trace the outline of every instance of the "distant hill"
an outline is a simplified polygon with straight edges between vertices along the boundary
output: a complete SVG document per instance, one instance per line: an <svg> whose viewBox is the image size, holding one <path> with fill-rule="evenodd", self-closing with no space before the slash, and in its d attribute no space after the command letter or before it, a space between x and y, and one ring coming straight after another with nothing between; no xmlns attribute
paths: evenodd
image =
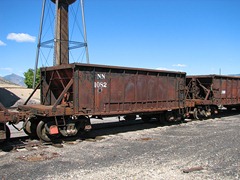
<svg viewBox="0 0 240 180"><path fill-rule="evenodd" d="M3 77L4 79L13 83L21 86L26 87L25 83L24 82L24 78L20 76L13 73L13 74L8 75Z"/></svg>
<svg viewBox="0 0 240 180"><path fill-rule="evenodd" d="M0 84L11 84L11 85L15 83L11 83L11 82L6 80L2 77L0 77Z"/></svg>

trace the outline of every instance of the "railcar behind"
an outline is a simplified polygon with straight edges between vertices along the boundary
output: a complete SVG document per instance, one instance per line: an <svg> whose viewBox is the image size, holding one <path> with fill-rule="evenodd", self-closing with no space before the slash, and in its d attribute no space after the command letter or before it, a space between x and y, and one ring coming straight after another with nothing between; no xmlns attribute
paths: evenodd
<svg viewBox="0 0 240 180"><path fill-rule="evenodd" d="M192 100L195 104L194 110L194 114L195 118L199 119L199 116L203 116L207 117L214 113L218 113L217 112L219 108L224 107L230 110L234 108L240 110L240 77L234 76L212 75L197 75L195 76L187 76L186 80L187 88L187 99Z"/></svg>

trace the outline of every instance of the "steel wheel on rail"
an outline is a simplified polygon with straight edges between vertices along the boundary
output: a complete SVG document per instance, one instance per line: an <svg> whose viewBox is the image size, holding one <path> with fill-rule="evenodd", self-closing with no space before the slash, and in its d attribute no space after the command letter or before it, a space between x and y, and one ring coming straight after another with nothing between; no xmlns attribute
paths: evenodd
<svg viewBox="0 0 240 180"><path fill-rule="evenodd" d="M176 118L175 115L176 114L172 111L167 111L165 114L165 121L169 123L172 122L174 122Z"/></svg>
<svg viewBox="0 0 240 180"><path fill-rule="evenodd" d="M7 125L5 126L6 134L6 141L8 141L9 140L11 135L9 127Z"/></svg>
<svg viewBox="0 0 240 180"><path fill-rule="evenodd" d="M53 119L47 118L49 119L44 119L39 122L37 126L36 132L39 139L46 142L57 141L61 135L58 131L58 127L55 125L55 121ZM51 128L52 130L51 126L52 128L53 126L56 131L55 130L55 134L50 134Z"/></svg>
<svg viewBox="0 0 240 180"><path fill-rule="evenodd" d="M46 122L42 121L40 121L37 126L36 132L38 137L39 137L39 139L46 142L50 142L51 140L51 139L47 132L46 127Z"/></svg>
<svg viewBox="0 0 240 180"><path fill-rule="evenodd" d="M1 139L1 143L4 142L8 141L10 138L10 130L8 126L4 124L0 123L0 130L1 130L5 131L5 134L6 138L2 141Z"/></svg>
<svg viewBox="0 0 240 180"><path fill-rule="evenodd" d="M79 116L78 118L78 122L76 122L76 126L78 131L76 135L77 136L79 136L86 135L92 128L90 120L90 118L86 116Z"/></svg>
<svg viewBox="0 0 240 180"><path fill-rule="evenodd" d="M175 123L173 124L181 122L184 118L183 119L183 115L178 112L178 110L171 110L173 111L169 111L165 112L165 121L169 123Z"/></svg>
<svg viewBox="0 0 240 180"><path fill-rule="evenodd" d="M23 129L26 134L31 138L33 139L38 137L37 134L36 129L37 131L37 127L38 121L34 119L30 119L24 122L24 124Z"/></svg>
<svg viewBox="0 0 240 180"><path fill-rule="evenodd" d="M149 123L151 119L151 116L146 115L142 115L141 118L144 123Z"/></svg>
<svg viewBox="0 0 240 180"><path fill-rule="evenodd" d="M137 116L136 118L136 115L127 115L123 117L125 118L124 119L127 121L132 121L136 120Z"/></svg>
<svg viewBox="0 0 240 180"><path fill-rule="evenodd" d="M193 118L197 120L199 119L198 114L198 109L196 108L194 108L193 113Z"/></svg>

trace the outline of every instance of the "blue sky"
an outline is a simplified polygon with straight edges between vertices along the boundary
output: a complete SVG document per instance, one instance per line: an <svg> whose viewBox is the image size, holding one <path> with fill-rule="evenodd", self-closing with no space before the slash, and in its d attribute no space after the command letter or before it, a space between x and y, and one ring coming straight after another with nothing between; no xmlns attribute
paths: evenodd
<svg viewBox="0 0 240 180"><path fill-rule="evenodd" d="M112 65L132 67L174 70L187 72L189 74L218 74L220 69L222 74L240 74L240 0L85 0L85 11L87 30L90 62L95 64ZM23 72L27 71L28 68L34 68L37 42L41 12L42 0L1 0L0 13L0 77L13 73L23 76ZM46 61L41 59L38 66L47 66L52 64L52 58ZM71 57L73 61L84 62L84 59L73 58L78 51L76 49ZM43 32L46 34L47 30Z"/></svg>

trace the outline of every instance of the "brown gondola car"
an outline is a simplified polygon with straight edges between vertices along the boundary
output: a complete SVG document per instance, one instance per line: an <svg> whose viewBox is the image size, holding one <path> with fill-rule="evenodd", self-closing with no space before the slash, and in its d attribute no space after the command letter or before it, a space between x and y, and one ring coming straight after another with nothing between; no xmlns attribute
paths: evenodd
<svg viewBox="0 0 240 180"><path fill-rule="evenodd" d="M89 117L94 116L102 117L107 116L117 116L124 115L128 119L134 119L135 115L140 115L145 122L154 117L159 118L160 114L165 116L169 120L179 117L185 106L185 94L186 73L166 71L143 69L119 67L96 65L74 63L51 67L41 68L41 105L27 105L19 106L19 110L26 114L25 130L30 136L37 132L38 137L46 141L50 140L50 137L54 137L60 134L66 136L74 135L80 130L87 130L91 128L89 121Z"/></svg>
<svg viewBox="0 0 240 180"><path fill-rule="evenodd" d="M216 113L219 107L224 107L230 109L234 108L239 109L240 107L240 77L234 76L212 75L198 75L194 76L187 76L186 80L187 86L187 99L191 99L195 104L195 111L194 113L197 119L199 115L208 116L215 112Z"/></svg>
<svg viewBox="0 0 240 180"><path fill-rule="evenodd" d="M14 112L9 112L9 110L4 107L0 101L0 142L4 141L5 140L10 138L10 131L7 125L6 124L6 123L11 121L12 122L16 120L16 114L18 113Z"/></svg>

